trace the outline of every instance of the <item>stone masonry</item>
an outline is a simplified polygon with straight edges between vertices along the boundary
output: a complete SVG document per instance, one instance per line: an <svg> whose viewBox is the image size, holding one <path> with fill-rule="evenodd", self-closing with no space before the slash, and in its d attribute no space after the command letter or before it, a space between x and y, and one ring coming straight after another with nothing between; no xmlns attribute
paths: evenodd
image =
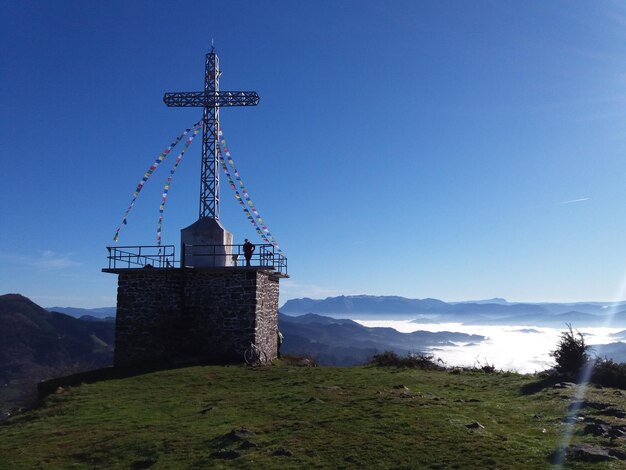
<svg viewBox="0 0 626 470"><path fill-rule="evenodd" d="M175 269L141 268L109 270L118 274L118 299L117 304L115 366L127 366L145 364L170 364L196 362L226 363L243 361L243 352L252 343L264 351L269 361L277 357L278 302L279 276L272 270L257 268L209 268Z"/></svg>

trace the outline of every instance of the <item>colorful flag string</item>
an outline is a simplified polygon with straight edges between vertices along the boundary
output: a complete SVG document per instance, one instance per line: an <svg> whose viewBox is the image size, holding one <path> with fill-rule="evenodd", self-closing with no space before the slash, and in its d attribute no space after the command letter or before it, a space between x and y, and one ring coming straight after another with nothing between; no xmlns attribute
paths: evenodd
<svg viewBox="0 0 626 470"><path fill-rule="evenodd" d="M236 168L221 129L218 132L220 144L218 148L219 158L222 168L228 179L229 185L235 194L235 197L241 205L246 216L255 227L257 232L265 242L271 244L277 249L280 254L284 255L277 242L269 230L266 223L260 215L247 190ZM222 153L227 157L228 163L232 169L232 175L226 163L226 161ZM236 179L239 188L235 183Z"/></svg>
<svg viewBox="0 0 626 470"><path fill-rule="evenodd" d="M201 126L201 121L199 121L190 128L187 129L170 144L157 158L144 175L138 184L133 194L132 200L123 217L121 224L118 226L114 236L114 240L116 243L119 239L119 234L123 225L127 225L127 219L129 214L132 209L137 198L143 187L153 173L159 165L176 145L191 131Z"/></svg>
<svg viewBox="0 0 626 470"><path fill-rule="evenodd" d="M201 123L193 128L193 133L186 141L183 148L180 153L176 158L175 162L171 170L163 190L162 199L159 210L159 219L157 229L157 245L161 247L161 239L163 216L166 201L172 180L175 172L185 153L193 140L202 128L202 123Z"/></svg>

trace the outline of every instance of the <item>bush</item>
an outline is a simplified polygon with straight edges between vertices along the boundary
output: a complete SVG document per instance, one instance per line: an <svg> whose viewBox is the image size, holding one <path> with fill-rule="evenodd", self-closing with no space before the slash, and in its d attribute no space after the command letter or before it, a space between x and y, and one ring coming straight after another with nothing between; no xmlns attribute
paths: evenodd
<svg viewBox="0 0 626 470"><path fill-rule="evenodd" d="M397 367L416 368L426 370L445 370L445 367L441 365L441 360L434 360L434 356L427 355L420 353L410 353L402 357L392 351L386 351L382 353L374 355L370 360L369 364L382 367Z"/></svg>
<svg viewBox="0 0 626 470"><path fill-rule="evenodd" d="M583 335L577 330L573 330L571 324L567 324L568 330L561 333L561 337L556 350L549 354L554 357L556 362L556 371L563 375L571 377L576 377L582 369L590 360L588 352L590 347L585 342Z"/></svg>
<svg viewBox="0 0 626 470"><path fill-rule="evenodd" d="M479 362L481 361L476 360L476 363L474 367L475 370L484 372L485 373L489 373L489 374L501 372L496 369L495 365L491 364L489 364L487 360L483 363Z"/></svg>
<svg viewBox="0 0 626 470"><path fill-rule="evenodd" d="M605 358L596 362L593 369L591 380L595 384L607 387L612 387L626 389L626 364L622 363L617 363L610 359Z"/></svg>

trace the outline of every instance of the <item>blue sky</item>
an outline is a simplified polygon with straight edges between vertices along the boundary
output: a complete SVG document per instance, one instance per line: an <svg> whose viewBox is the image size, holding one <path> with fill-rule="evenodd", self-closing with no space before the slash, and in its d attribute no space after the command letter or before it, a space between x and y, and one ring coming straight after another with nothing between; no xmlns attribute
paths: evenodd
<svg viewBox="0 0 626 470"><path fill-rule="evenodd" d="M2 175L0 190L0 293L20 292L42 305L91 307L115 305L116 276L99 272L106 264L106 251L141 175L175 136L202 116L199 109L168 109L161 100L165 91L194 91L203 88L204 58L213 37L222 68L221 90L256 90L262 98L258 107L222 110L221 121L232 155L256 205L289 258L290 279L281 284L281 299L360 293L463 300L501 296L513 301L574 301L623 299L626 262L626 4L618 1L351 1L61 2L4 0L0 5L0 47ZM164 223L164 242L179 245L179 230L197 220L201 139L195 140L177 171L169 194ZM148 182L120 235L120 245L154 244L161 191L174 158L167 158ZM222 184L222 221L238 241L257 238L226 185Z"/></svg>

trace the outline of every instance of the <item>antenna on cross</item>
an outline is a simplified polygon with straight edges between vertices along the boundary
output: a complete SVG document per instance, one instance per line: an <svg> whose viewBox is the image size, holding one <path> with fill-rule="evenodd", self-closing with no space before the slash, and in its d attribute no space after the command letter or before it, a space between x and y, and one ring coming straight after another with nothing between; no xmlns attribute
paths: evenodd
<svg viewBox="0 0 626 470"><path fill-rule="evenodd" d="M211 52L214 52L214 38L212 38L211 41Z"/></svg>

